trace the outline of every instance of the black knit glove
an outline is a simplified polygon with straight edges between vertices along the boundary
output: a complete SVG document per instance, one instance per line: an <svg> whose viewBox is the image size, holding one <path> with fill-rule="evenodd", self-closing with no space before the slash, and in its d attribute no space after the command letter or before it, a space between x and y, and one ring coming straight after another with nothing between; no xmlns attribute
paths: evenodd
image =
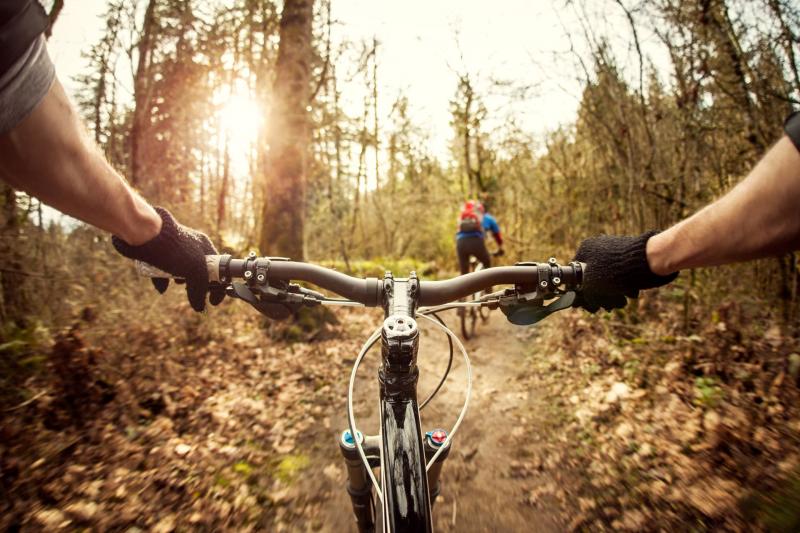
<svg viewBox="0 0 800 533"><path fill-rule="evenodd" d="M143 261L176 277L184 279L186 283L186 290L191 307L196 311L202 311L205 307L206 294L210 292L209 302L217 306L224 298L225 294L223 286L209 286L205 255L217 255L217 250L206 235L182 225L164 208L156 207L155 209L162 219L162 228L158 235L149 241L139 246L132 246L116 236L112 236L112 244L119 253L128 258ZM170 280L159 278L152 278L153 285L161 293L165 292Z"/></svg>
<svg viewBox="0 0 800 533"><path fill-rule="evenodd" d="M651 271L646 256L646 244L649 238L659 232L651 231L636 237L602 235L583 240L577 251L574 260L586 263L582 287L574 304L575 307L582 307L593 313L602 308L608 310L625 307L628 298L637 298L639 290L657 287L673 281L677 276L677 272L664 276L657 275Z"/></svg>

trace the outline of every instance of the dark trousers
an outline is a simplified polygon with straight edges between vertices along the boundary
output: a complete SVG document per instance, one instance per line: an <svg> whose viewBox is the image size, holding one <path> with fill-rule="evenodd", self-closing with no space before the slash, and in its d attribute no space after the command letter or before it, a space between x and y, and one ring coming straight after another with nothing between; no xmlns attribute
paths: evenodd
<svg viewBox="0 0 800 533"><path fill-rule="evenodd" d="M491 259L485 244L483 237L474 236L476 237L465 237L457 240L457 252L461 274L469 273L469 262L470 256L474 256L478 261L482 263L484 268L489 268L491 265Z"/></svg>

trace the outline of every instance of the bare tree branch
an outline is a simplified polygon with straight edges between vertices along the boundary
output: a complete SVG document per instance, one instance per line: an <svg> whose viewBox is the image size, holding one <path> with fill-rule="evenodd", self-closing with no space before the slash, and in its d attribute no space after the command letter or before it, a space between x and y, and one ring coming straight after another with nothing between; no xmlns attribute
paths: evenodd
<svg viewBox="0 0 800 533"><path fill-rule="evenodd" d="M48 40L51 37L54 25L64 6L64 0L54 0L53 4L50 11L47 16L48 16L48 25L45 31L45 36Z"/></svg>

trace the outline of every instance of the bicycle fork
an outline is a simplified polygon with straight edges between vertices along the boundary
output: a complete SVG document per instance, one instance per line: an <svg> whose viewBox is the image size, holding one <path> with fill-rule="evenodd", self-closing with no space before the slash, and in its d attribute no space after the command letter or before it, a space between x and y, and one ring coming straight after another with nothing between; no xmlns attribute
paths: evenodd
<svg viewBox="0 0 800 533"><path fill-rule="evenodd" d="M343 431L339 440L339 447L345 461L348 479L346 488L350 497L359 533L372 533L375 528L375 507L373 499L373 488L365 466L357 450L354 438L349 430ZM371 469L380 465L380 440L378 436L369 436L365 439L361 432L357 432L357 437L362 445Z"/></svg>
<svg viewBox="0 0 800 533"><path fill-rule="evenodd" d="M348 480L346 488L350 497L359 533L371 533L375 531L375 512L379 507L375 505L373 488L365 466L359 454L350 430L344 430L341 435L339 441L339 447L345 462ZM440 493L440 476L444 462L449 455L451 448L451 443L447 443L445 448L428 471L428 482L431 504L433 504ZM358 431L358 437L371 468L376 468L380 466L380 436L365 436ZM447 436L446 430L436 429L425 434L424 445L426 461L430 460L443 444Z"/></svg>

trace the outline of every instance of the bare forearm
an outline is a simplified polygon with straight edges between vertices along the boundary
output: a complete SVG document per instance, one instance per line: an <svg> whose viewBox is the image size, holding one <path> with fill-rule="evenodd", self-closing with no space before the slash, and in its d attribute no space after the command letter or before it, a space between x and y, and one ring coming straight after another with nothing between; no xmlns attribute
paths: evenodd
<svg viewBox="0 0 800 533"><path fill-rule="evenodd" d="M89 139L60 83L56 80L47 95L28 117L9 133L0 137L0 176L11 185L32 195L62 212L117 235L132 245L142 244L158 234L161 226L161 219L151 206L130 188L119 174L110 166L94 143Z"/></svg>
<svg viewBox="0 0 800 533"><path fill-rule="evenodd" d="M687 268L710 266L762 257L800 248L800 153L787 137L783 137L764 157L744 180L723 197L667 230L649 239L647 246L647 258L652 272L663 275Z"/></svg>

